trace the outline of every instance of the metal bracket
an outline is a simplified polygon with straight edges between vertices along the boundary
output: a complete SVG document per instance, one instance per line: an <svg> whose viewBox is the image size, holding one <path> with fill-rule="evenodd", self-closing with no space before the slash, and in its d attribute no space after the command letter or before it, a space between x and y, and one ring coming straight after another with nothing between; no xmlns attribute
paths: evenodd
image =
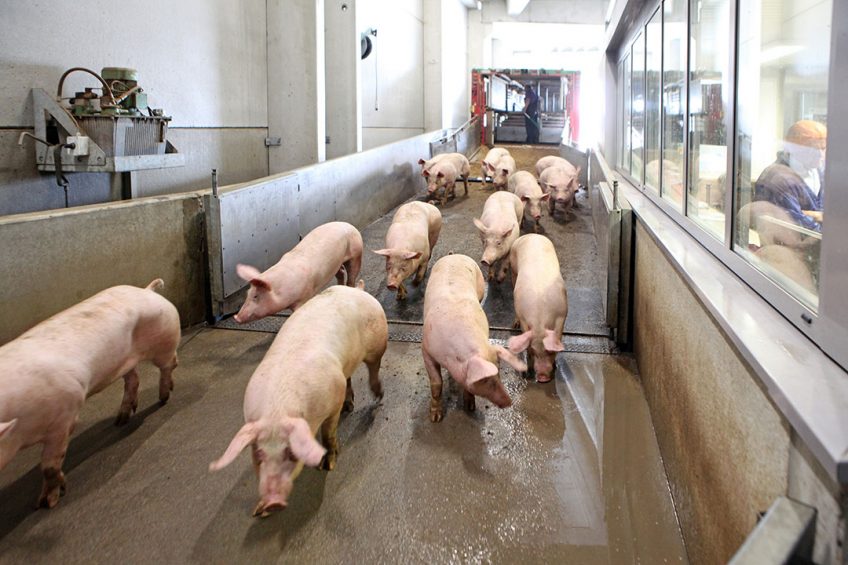
<svg viewBox="0 0 848 565"><path fill-rule="evenodd" d="M281 137L266 137L265 140L265 145L266 147L277 146L281 146Z"/></svg>

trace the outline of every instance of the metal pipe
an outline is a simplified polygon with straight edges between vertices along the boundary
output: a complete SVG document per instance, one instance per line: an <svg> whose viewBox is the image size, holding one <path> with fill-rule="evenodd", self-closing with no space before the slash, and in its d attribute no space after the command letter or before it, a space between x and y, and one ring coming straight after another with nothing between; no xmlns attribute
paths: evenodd
<svg viewBox="0 0 848 565"><path fill-rule="evenodd" d="M30 137L36 141L46 145L49 147L52 144L36 136L29 132L24 131L20 135L17 142L17 145L23 147L23 141L25 137Z"/></svg>
<svg viewBox="0 0 848 565"><path fill-rule="evenodd" d="M218 188L217 169L212 169L212 191L213 197L217 198L218 196Z"/></svg>

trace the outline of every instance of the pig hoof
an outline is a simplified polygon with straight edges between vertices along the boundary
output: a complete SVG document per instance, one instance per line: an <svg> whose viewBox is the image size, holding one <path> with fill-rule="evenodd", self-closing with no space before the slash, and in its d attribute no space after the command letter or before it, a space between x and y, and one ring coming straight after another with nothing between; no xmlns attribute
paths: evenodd
<svg viewBox="0 0 848 565"><path fill-rule="evenodd" d="M321 462L321 469L328 471L333 471L336 465L337 453L333 451L327 451Z"/></svg>
<svg viewBox="0 0 848 565"><path fill-rule="evenodd" d="M430 418L431 422L436 423L440 422L443 418L443 414L442 410L431 410L430 413Z"/></svg>
<svg viewBox="0 0 848 565"><path fill-rule="evenodd" d="M350 400L346 399L343 404L342 411L344 413L349 413L353 411L354 409L354 404L353 400Z"/></svg>
<svg viewBox="0 0 848 565"><path fill-rule="evenodd" d="M513 321L512 329L520 329L520 320L517 318Z"/></svg>
<svg viewBox="0 0 848 565"><path fill-rule="evenodd" d="M114 424L117 427L121 427L128 423L130 415L127 413L119 413L116 418Z"/></svg>

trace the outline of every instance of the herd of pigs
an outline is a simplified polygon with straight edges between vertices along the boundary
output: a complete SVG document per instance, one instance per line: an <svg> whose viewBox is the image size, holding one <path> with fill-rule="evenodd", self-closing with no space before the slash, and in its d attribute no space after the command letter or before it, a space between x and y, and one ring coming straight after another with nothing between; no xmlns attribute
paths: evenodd
<svg viewBox="0 0 848 565"><path fill-rule="evenodd" d="M350 377L361 362L367 365L371 393L381 399L380 365L388 343L388 323L382 306L357 280L362 263L363 241L358 229L344 222L332 222L316 227L266 272L239 264L237 274L251 285L244 304L234 318L242 324L291 308L292 312L250 379L244 395L244 424L210 471L226 467L249 445L261 495L253 515L262 516L285 507L295 479L305 465L333 470L338 452L337 428L341 413L354 408ZM461 254L448 254L433 264L425 293L422 352L431 391L430 420L442 420L442 366L463 389L463 407L473 411L477 395L504 409L512 403L499 377L498 359L525 373L530 365L538 382L551 381L556 353L563 350L561 339L568 308L566 290L553 243L536 232L518 237L521 227L537 232L543 201L548 201L551 216L565 212L574 204L579 170L560 157L545 157L536 162L536 174L516 170L515 161L504 148L490 149L481 165L485 177L490 177L495 190L487 199L480 217L473 219L485 247L480 263L487 271L486 278L501 284L510 270L514 290L515 326L523 332L509 339L506 348L489 342L489 325L481 304L486 283L476 260ZM135 366L149 359L160 370L159 399L163 405L169 398L181 335L179 314L173 304L157 293L165 284L158 278L145 287L119 286L109 288L51 317L0 348L0 470L20 449L43 443L41 466L44 481L38 504L52 509L66 489L62 467L70 438L84 400L123 376L124 392L115 424L124 425L137 408L139 377ZM463 154L451 153L420 161L430 201L412 201L398 208L386 236L386 248L374 251L386 258L387 288L397 291L397 300L406 300L405 282L410 276L414 285L422 283L442 226L442 216L434 202L444 203L454 196L455 181L462 178L468 191L469 161ZM335 277L339 284L319 293ZM527 351L527 365L516 354Z"/></svg>

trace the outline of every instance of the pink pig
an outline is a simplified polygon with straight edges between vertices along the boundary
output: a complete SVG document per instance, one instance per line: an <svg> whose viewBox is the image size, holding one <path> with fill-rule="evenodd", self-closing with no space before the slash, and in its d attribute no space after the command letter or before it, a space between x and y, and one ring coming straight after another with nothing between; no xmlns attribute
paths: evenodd
<svg viewBox="0 0 848 565"><path fill-rule="evenodd" d="M296 310L331 281L334 274L339 284L344 284L346 272L348 286L353 286L361 267L363 244L361 235L355 227L345 222L329 222L315 228L273 266L261 274L256 268L241 264L237 265L237 272L240 277L251 284L246 300L234 318L239 324L257 320L289 308Z"/></svg>
<svg viewBox="0 0 848 565"><path fill-rule="evenodd" d="M441 398L443 383L441 371L443 366L463 389L464 407L471 412L475 409L475 396L482 396L501 408L511 406L511 399L499 378L498 357L520 371L526 371L526 366L514 354L501 346L489 343L489 324L485 313L480 305L484 290L482 271L470 257L456 254L443 257L433 267L425 296L422 352L431 390L430 416L431 422L439 422L443 416Z"/></svg>
<svg viewBox="0 0 848 565"><path fill-rule="evenodd" d="M397 290L397 300L404 300L407 293L403 282L415 272L412 284L416 286L422 282L427 269L432 250L438 239L442 224L441 212L434 206L423 202L413 201L399 207L395 214L386 236L386 248L374 252L386 257L387 285L388 290Z"/></svg>
<svg viewBox="0 0 848 565"><path fill-rule="evenodd" d="M509 191L518 196L525 205L524 214L524 218L533 225L533 231L538 233L541 214L541 203L550 199L550 194L544 193L536 179L531 173L524 171L516 171L509 179L508 185Z"/></svg>
<svg viewBox="0 0 848 565"><path fill-rule="evenodd" d="M270 512L285 509L294 481L305 465L315 467L323 462L323 469L332 470L335 466L338 450L337 426L343 408L353 409L353 392L349 378L363 360L368 368L370 389L377 398L383 398L379 374L381 360L386 349L388 332L385 314L377 300L362 290L362 281L356 287L334 286L311 299L288 318L248 383L244 399L244 425L235 436L220 459L210 464L210 471L216 471L230 464L245 447L251 446L254 469L259 479L260 500L254 510L253 516L267 516ZM322 445L316 441L315 435L320 427L322 434Z"/></svg>
<svg viewBox="0 0 848 565"><path fill-rule="evenodd" d="M484 248L480 264L488 270L487 279L492 280L496 278L497 282L502 282L505 278L509 264L508 255L512 244L519 235L520 223L524 213L524 203L514 194L510 192L496 192L488 196L480 219L475 218L474 223L479 231Z"/></svg>
<svg viewBox="0 0 848 565"><path fill-rule="evenodd" d="M488 151L486 155L481 162L481 172L484 177L493 177L496 169L496 165L502 157L510 155L508 149L495 147Z"/></svg>
<svg viewBox="0 0 848 565"><path fill-rule="evenodd" d="M567 294L554 246L548 238L535 234L527 234L515 241L510 252L510 260L514 290L514 304L516 315L516 326L520 327L523 333L510 339L507 346L514 353L528 350L528 365L532 365L538 383L551 381L556 353L564 350L561 339L568 309Z"/></svg>
<svg viewBox="0 0 848 565"><path fill-rule="evenodd" d="M515 172L516 166L514 158L511 155L507 154L500 158L495 166L492 179L492 183L495 189L500 191L501 190L506 190L509 177Z"/></svg>
<svg viewBox="0 0 848 565"><path fill-rule="evenodd" d="M62 468L70 437L85 399L102 390L120 377L124 377L124 394L115 425L125 424L137 407L139 378L135 368L140 361L151 360L160 370L159 397L161 405L167 401L173 388L172 371L177 365L177 348L181 338L179 314L173 304L155 292L165 286L161 279L155 279L145 289L129 286L118 286L107 289L49 318L0 348L0 470L4 467L19 450L38 443L43 444L41 465L43 484L38 505L53 508L65 490L65 479Z"/></svg>
<svg viewBox="0 0 848 565"><path fill-rule="evenodd" d="M468 177L470 170L470 165L468 160L463 154L457 153L440 154L426 162L419 161L423 168L422 174L428 181L427 192L434 200L437 194L441 190L440 204L445 205L448 199L453 196L456 181L459 177L464 181L465 195L468 195Z"/></svg>
<svg viewBox="0 0 848 565"><path fill-rule="evenodd" d="M563 158L552 156L541 158L537 163L536 168L539 174L539 182L545 193L550 194L549 209L551 216L564 216L576 203L576 194L579 188L578 179L580 168L576 168Z"/></svg>

